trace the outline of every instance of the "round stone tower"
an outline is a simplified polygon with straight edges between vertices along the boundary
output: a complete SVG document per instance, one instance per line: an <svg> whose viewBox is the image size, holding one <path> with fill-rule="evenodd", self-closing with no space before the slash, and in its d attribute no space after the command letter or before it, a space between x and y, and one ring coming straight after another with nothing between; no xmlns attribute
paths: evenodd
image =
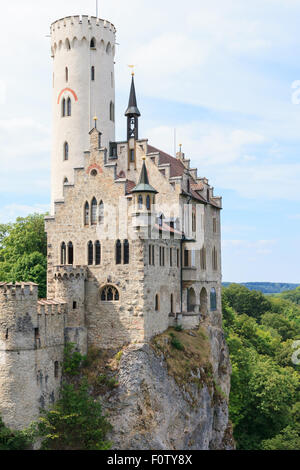
<svg viewBox="0 0 300 470"><path fill-rule="evenodd" d="M115 141L115 90L114 67L115 43L116 28L109 22L95 17L81 16L73 16L58 20L51 25L51 53L53 60L53 119L51 188L52 210L54 201L63 198L63 183L73 183L74 177L74 168L84 166L84 151L89 150L89 132L95 125L94 116L98 118L97 127L102 134L99 144L103 147L108 147L110 141Z"/></svg>

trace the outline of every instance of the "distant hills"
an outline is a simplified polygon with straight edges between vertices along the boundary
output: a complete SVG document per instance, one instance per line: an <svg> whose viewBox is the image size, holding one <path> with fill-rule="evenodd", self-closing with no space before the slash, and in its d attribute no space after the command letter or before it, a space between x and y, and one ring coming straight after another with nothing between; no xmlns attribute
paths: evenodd
<svg viewBox="0 0 300 470"><path fill-rule="evenodd" d="M247 282L245 283L236 283L234 284L239 284L244 286L248 288L250 290L255 290L260 291L265 294L275 294L279 293L296 289L300 284L287 283L283 283L261 282ZM230 282L223 282L221 286L226 287L233 283Z"/></svg>

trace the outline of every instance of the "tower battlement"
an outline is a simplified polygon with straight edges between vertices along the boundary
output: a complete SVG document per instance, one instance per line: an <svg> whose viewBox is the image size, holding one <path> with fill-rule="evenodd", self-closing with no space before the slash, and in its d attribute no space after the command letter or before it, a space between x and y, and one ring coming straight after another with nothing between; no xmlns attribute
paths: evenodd
<svg viewBox="0 0 300 470"><path fill-rule="evenodd" d="M38 315L61 315L67 313L67 303L63 301L57 300L48 300L44 299L39 301L38 302L37 307L37 311Z"/></svg>
<svg viewBox="0 0 300 470"><path fill-rule="evenodd" d="M28 283L0 283L0 299L6 301L10 300L19 301L25 300L29 299L33 301L37 301L38 297L38 285L29 281Z"/></svg>
<svg viewBox="0 0 300 470"><path fill-rule="evenodd" d="M56 266L54 269L54 279L59 281L68 280L80 279L85 280L86 278L86 267L82 266L67 266L63 265L65 266Z"/></svg>

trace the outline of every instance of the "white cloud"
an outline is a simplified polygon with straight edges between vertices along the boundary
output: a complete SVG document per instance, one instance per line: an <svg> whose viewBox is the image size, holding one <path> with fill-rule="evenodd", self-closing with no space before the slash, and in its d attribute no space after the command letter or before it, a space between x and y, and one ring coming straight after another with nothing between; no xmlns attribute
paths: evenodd
<svg viewBox="0 0 300 470"><path fill-rule="evenodd" d="M268 255L272 253L273 249L277 242L277 240L258 240L254 241L244 240L223 240L222 246L225 250L227 249L236 251L238 253L248 252L249 254L256 255Z"/></svg>
<svg viewBox="0 0 300 470"><path fill-rule="evenodd" d="M25 217L30 214L37 213L45 213L49 211L50 206L46 204L38 204L30 206L31 205L14 204L10 204L0 208L0 223L14 222L17 217Z"/></svg>

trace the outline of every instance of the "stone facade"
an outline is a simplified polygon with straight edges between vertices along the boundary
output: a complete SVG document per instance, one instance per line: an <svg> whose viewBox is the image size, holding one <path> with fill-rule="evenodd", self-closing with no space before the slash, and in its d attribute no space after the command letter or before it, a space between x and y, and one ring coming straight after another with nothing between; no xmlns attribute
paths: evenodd
<svg viewBox="0 0 300 470"><path fill-rule="evenodd" d="M221 269L220 220L221 198L215 197L207 179L197 176L197 170L190 167L190 162L181 151L173 157L151 146L146 139L138 139L138 129L130 129L130 125L137 125L139 114L136 103L133 79L127 115L129 134L135 135L122 142L111 142L115 126L99 122L79 143L74 119L86 119L82 113L54 129L54 177L53 194L61 193L61 197L54 202L52 215L46 217L48 267L47 272L47 300L37 300L37 286L30 284L0 284L0 413L9 426L21 429L37 417L40 407L46 407L55 401L60 387L63 349L66 342L73 342L83 354L90 347L109 349L147 342L155 335L163 332L170 326L182 325L185 329L196 328L202 320L212 328L221 328ZM116 31L112 25L84 19L82 24L75 16L52 24L53 53L61 68L66 54L75 57L71 47L79 47L69 33L80 39L82 31L89 28L89 35L95 34L97 48L101 43L101 33L113 37ZM56 142L63 142L67 137L76 150L65 163L69 178L64 182L61 164L56 163L59 152ZM113 99L114 89L103 97L104 102ZM80 80L81 68L73 80ZM101 139L101 131L103 124L105 139ZM71 51L67 40L61 38L70 37ZM111 73L111 60L106 71ZM89 149L81 147L88 141Z"/></svg>

